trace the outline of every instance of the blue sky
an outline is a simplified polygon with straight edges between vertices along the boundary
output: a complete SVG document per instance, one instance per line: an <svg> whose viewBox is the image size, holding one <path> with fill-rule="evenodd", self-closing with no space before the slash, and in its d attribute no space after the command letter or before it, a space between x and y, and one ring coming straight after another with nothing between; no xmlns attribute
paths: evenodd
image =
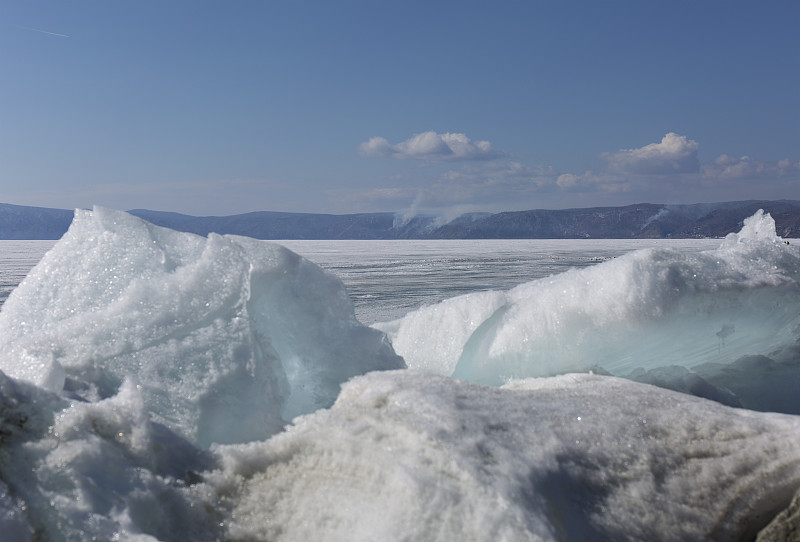
<svg viewBox="0 0 800 542"><path fill-rule="evenodd" d="M147 208L203 215L222 215L261 210L338 213L423 210L449 213L652 203L684 203L800 196L800 1L530 1L526 2L240 1L62 1L4 0L0 5L0 202L63 208L101 205L121 209Z"/></svg>

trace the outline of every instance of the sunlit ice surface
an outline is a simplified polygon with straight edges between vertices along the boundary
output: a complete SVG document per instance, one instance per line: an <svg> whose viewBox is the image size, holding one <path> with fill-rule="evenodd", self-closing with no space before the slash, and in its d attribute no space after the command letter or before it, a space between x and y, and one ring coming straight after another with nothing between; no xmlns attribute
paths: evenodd
<svg viewBox="0 0 800 542"><path fill-rule="evenodd" d="M791 377L797 252L776 236L769 216L757 214L715 251L694 255L660 249L638 252L595 266L537 280L506 291L488 291L430 306L386 327L411 370L392 351L382 333L359 324L339 279L275 244L228 236L199 237L157 228L124 213L98 208L78 214L69 232L10 296L0 313L0 512L0 528L14 540L417 540L749 540L787 503L800 485L800 417L733 408L720 403L746 402L744 393L698 373L702 367L728 367L726 374L748 374L762 391L777 381L752 378L769 368L785 382ZM721 394L713 401L599 373L616 372L653 380L666 374L668 383ZM451 316L425 316L437 307L452 310ZM403 347L402 336L416 337L416 348ZM402 330L417 317L428 324ZM712 345L696 346L708 334Z"/></svg>

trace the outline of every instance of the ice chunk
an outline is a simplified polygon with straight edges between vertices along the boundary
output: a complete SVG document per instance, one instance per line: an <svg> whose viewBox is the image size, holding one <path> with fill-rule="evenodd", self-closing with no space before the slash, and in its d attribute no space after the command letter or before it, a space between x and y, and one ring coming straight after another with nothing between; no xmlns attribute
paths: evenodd
<svg viewBox="0 0 800 542"><path fill-rule="evenodd" d="M431 373L448 376L452 374L462 352L463 346L473 332L507 302L506 293L497 291L484 291L451 298L436 304L419 309L410 313L405 317L391 322L374 324L373 327L388 334L396 351L402 355L409 367Z"/></svg>
<svg viewBox="0 0 800 542"><path fill-rule="evenodd" d="M597 265L530 282L503 293L473 293L410 313L398 322L374 325L389 332L396 350L413 368L496 386L514 378L546 376L588 370L598 366L615 375L625 376L640 367L645 371L677 365L688 369L708 363L728 364L745 355L767 355L778 350L786 352L800 339L800 250L776 237L773 218L761 212L746 220L742 232L728 236L717 250L689 254L670 249L650 249L637 251ZM440 332L441 314L447 314L448 327Z"/></svg>
<svg viewBox="0 0 800 542"><path fill-rule="evenodd" d="M722 248L729 249L735 249L739 245L753 245L760 248L760 247L778 244L783 244L782 240L776 235L776 229L774 220L769 213L765 213L763 209L757 211L754 215L745 219L741 230L737 233L732 233L727 235L722 245Z"/></svg>
<svg viewBox="0 0 800 542"><path fill-rule="evenodd" d="M128 214L97 207L91 212L78 210L69 231L10 296L0 312L0 368L8 374L59 391L94 399L114 396L123 380L135 376L148 409L171 429L205 447L213 442L240 442L261 439L281 429L294 416L333 404L341 382L370 370L405 367L380 332L358 324L343 285L336 277L279 245L241 237L210 234L207 238L160 228Z"/></svg>
<svg viewBox="0 0 800 542"><path fill-rule="evenodd" d="M321 532L330 540L750 540L777 512L787 506L800 483L800 417L756 413L625 380L582 374L513 382L502 390L409 371L371 373L348 382L333 408L297 419L294 426L266 442L216 447L224 468L207 477L212 499L224 494L229 511L226 536L233 539L280 540L316 539Z"/></svg>

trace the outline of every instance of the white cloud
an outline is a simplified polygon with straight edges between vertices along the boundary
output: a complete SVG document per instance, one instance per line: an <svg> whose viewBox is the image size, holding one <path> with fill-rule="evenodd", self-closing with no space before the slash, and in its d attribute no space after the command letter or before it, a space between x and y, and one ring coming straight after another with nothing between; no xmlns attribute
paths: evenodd
<svg viewBox="0 0 800 542"><path fill-rule="evenodd" d="M406 140L396 144L390 144L384 137L374 137L358 146L358 150L362 155L367 156L409 158L443 161L476 160L488 160L506 156L504 152L494 149L490 141L471 141L464 133L446 133L440 134L433 131L427 131L416 135Z"/></svg>
<svg viewBox="0 0 800 542"><path fill-rule="evenodd" d="M361 143L358 147L360 153L365 156L390 156L393 152L392 147L384 137L372 137L366 142Z"/></svg>
<svg viewBox="0 0 800 542"><path fill-rule="evenodd" d="M795 176L800 175L800 161L796 162L792 162L787 158L777 162L776 166L777 172L781 177L790 176Z"/></svg>
<svg viewBox="0 0 800 542"><path fill-rule="evenodd" d="M663 137L660 143L652 143L640 148L632 149L623 149L613 153L605 153L601 156L607 160L611 169L621 173L659 175L685 173L695 173L699 171L700 167L697 155L699 144L695 141L671 132Z"/></svg>
<svg viewBox="0 0 800 542"><path fill-rule="evenodd" d="M769 162L753 159L748 156L737 158L723 154L711 162L703 166L703 175L705 179L715 181L754 180L760 180L777 179L800 176L800 162L793 162L788 159L784 159L777 162Z"/></svg>
<svg viewBox="0 0 800 542"><path fill-rule="evenodd" d="M557 179L556 184L561 188L571 188L575 186L579 183L580 179L579 177L573 174L561 174Z"/></svg>
<svg viewBox="0 0 800 542"><path fill-rule="evenodd" d="M461 134L441 134L426 132L394 145L382 138L374 138L360 147L365 155L424 158L426 162L422 168L415 168L412 174L386 181L392 188L351 195L354 200L380 202L385 209L404 201L402 208L410 207L412 211L462 205L484 210L611 205L624 205L633 202L687 202L763 198L795 198L800 174L800 161L784 160L769 162L744 156L739 158L723 155L712 161L701 164L698 157L698 142L676 133L667 133L660 142L603 154L604 166L590 170L573 170L559 171L552 167L534 165L507 159L474 161L475 157L500 154L486 141L483 147ZM462 159L464 163L446 162ZM449 166L443 171L442 162Z"/></svg>

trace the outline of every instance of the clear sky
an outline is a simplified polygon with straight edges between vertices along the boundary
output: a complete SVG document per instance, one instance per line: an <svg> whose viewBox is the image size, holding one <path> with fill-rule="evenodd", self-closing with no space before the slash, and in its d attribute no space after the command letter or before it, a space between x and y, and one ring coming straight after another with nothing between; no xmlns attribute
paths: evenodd
<svg viewBox="0 0 800 542"><path fill-rule="evenodd" d="M62 208L88 207L95 204L121 209L147 208L201 215L223 215L260 210L339 213L426 210L449 213L652 203L684 203L756 199L800 199L800 4L797 0L585 1L474 1L105 0L1 0L0 5L0 202Z"/></svg>

